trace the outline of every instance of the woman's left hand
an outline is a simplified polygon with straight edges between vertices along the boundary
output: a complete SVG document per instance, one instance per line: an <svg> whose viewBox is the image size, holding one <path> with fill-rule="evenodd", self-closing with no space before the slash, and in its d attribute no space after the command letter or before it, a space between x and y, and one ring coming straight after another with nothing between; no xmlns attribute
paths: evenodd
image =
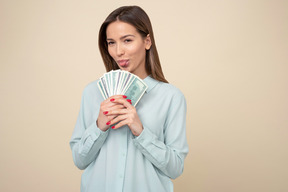
<svg viewBox="0 0 288 192"><path fill-rule="evenodd" d="M111 125L115 124L117 125L112 126L112 129L117 129L121 127L121 126L128 125L133 135L138 136L140 135L143 129L143 126L140 120L136 111L136 108L132 105L131 100L123 98L123 96L113 96L111 100L110 101L114 103L122 104L124 107L124 109L121 109L108 111L107 116L111 115L118 116L113 119L110 122Z"/></svg>

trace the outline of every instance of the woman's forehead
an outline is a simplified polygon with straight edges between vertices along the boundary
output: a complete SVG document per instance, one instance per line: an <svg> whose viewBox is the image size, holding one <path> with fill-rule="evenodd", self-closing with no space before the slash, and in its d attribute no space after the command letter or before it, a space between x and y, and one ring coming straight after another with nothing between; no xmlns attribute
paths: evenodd
<svg viewBox="0 0 288 192"><path fill-rule="evenodd" d="M129 35L137 36L138 33L135 27L132 25L128 23L120 21L117 21L110 23L107 27L106 31L107 39L112 38L120 38Z"/></svg>

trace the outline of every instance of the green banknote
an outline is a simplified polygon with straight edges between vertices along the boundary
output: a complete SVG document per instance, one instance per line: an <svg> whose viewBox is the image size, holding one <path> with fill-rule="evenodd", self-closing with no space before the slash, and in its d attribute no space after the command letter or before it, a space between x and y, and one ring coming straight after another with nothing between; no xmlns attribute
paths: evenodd
<svg viewBox="0 0 288 192"><path fill-rule="evenodd" d="M131 99L132 105L135 106L139 101L142 97L148 87L142 79L141 79L137 76L129 72L120 70L111 70L110 72L106 73L101 77L97 83L100 91L104 99L106 99L114 95L126 95L127 99Z"/></svg>
<svg viewBox="0 0 288 192"><path fill-rule="evenodd" d="M130 84L130 85L126 90L124 94L125 96L126 94L127 98L131 99L132 103L133 106L137 106L136 105L139 101L147 89L148 88L147 86L140 78L136 77L137 78L134 78Z"/></svg>

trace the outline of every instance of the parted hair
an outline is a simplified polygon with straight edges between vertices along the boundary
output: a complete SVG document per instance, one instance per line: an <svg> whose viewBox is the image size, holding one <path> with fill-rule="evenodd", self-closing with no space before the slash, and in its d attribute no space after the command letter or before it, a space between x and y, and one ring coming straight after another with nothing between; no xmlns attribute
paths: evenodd
<svg viewBox="0 0 288 192"><path fill-rule="evenodd" d="M110 55L108 51L108 48L106 31L109 24L116 21L121 21L129 24L135 27L136 29L143 38L146 38L149 34L151 41L151 46L149 50L146 50L146 59L145 68L148 75L157 80L168 83L163 74L156 46L153 32L152 27L150 20L148 16L144 10L138 6L122 6L110 13L106 19L101 26L99 31L98 44L103 61L107 72L114 70L119 69L118 65Z"/></svg>

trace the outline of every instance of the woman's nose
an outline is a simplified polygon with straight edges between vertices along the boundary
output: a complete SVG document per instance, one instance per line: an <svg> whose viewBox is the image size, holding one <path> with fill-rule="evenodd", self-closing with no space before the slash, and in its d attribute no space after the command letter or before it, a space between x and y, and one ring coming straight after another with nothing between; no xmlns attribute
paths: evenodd
<svg viewBox="0 0 288 192"><path fill-rule="evenodd" d="M124 54L124 49L122 45L120 44L118 44L116 50L117 57L118 56L120 56Z"/></svg>

